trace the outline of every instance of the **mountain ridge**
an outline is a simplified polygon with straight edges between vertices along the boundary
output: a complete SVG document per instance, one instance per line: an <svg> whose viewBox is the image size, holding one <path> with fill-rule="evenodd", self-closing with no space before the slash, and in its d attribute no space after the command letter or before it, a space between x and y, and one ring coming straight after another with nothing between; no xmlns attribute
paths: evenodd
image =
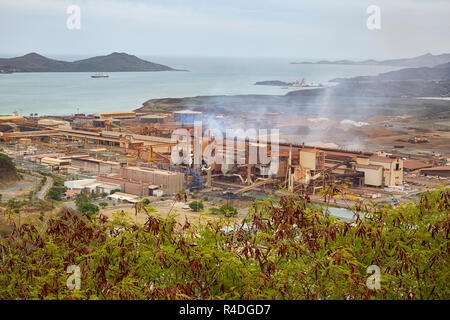
<svg viewBox="0 0 450 320"><path fill-rule="evenodd" d="M450 61L450 53L445 53L438 55L434 55L430 53L425 54L420 56L409 58L396 59L382 60L380 61L372 59L361 61L341 60L333 61L323 60L315 62L291 62L291 64L330 64L353 65L370 65L406 67L433 67Z"/></svg>
<svg viewBox="0 0 450 320"><path fill-rule="evenodd" d="M0 58L0 70L16 72L145 72L168 71L181 71L168 66L144 60L132 55L122 52L114 52L110 54L102 56L97 56L72 62L53 59L46 57L35 52L32 52L19 57L7 58Z"/></svg>
<svg viewBox="0 0 450 320"><path fill-rule="evenodd" d="M450 97L450 62L433 67L406 68L404 69L382 73L376 76L365 76L343 79L337 78L329 81L331 82L338 82L337 86L325 89L332 95L339 96L394 97ZM311 93L307 93L296 91L291 91L286 95L294 95L317 94L321 93L319 89Z"/></svg>

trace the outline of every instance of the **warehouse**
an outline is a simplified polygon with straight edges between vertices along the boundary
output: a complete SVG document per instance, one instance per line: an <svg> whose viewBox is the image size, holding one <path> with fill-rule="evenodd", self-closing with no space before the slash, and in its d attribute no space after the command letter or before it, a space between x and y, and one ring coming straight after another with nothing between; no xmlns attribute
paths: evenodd
<svg viewBox="0 0 450 320"><path fill-rule="evenodd" d="M421 161L415 160L404 160L404 165L403 163L404 169L405 171L409 172L421 169L428 168L432 167L432 165Z"/></svg>
<svg viewBox="0 0 450 320"><path fill-rule="evenodd" d="M25 120L23 116L0 116L0 122L8 122L17 123L21 123Z"/></svg>
<svg viewBox="0 0 450 320"><path fill-rule="evenodd" d="M105 128L105 121L110 119L96 119L94 120L93 121L93 127L98 128ZM111 124L118 126L122 125L121 124L121 121L117 119L111 119Z"/></svg>
<svg viewBox="0 0 450 320"><path fill-rule="evenodd" d="M118 172L120 168L120 163L116 162L100 160L89 157L80 157L78 158L72 158L72 163L73 165L81 167L84 172L96 174L103 174L115 172Z"/></svg>
<svg viewBox="0 0 450 320"><path fill-rule="evenodd" d="M49 158L47 157L41 159L41 164L46 165L48 165L52 167L52 169L59 169L59 167L63 166L70 165L70 160L66 159Z"/></svg>
<svg viewBox="0 0 450 320"><path fill-rule="evenodd" d="M109 112L99 113L95 115L102 119L113 119L111 118L120 119L131 119L136 118L136 112L128 111L130 112Z"/></svg>
<svg viewBox="0 0 450 320"><path fill-rule="evenodd" d="M110 174L108 175L100 175L97 177L97 181L102 183L113 184L118 185L120 190L126 193L135 195L140 197L149 195L149 185L146 183L135 181L131 181L123 178L119 175L115 174Z"/></svg>
<svg viewBox="0 0 450 320"><path fill-rule="evenodd" d="M81 179L83 180L79 180L65 181L64 184L65 187L70 190L80 190L84 189L84 186L88 184L94 183L97 180L93 179Z"/></svg>
<svg viewBox="0 0 450 320"><path fill-rule="evenodd" d="M440 166L436 167L422 169L421 168L420 173L426 176L433 176L446 177L450 177L450 166Z"/></svg>
<svg viewBox="0 0 450 320"><path fill-rule="evenodd" d="M143 123L163 123L166 118L165 116L155 115L145 115L140 118L140 122Z"/></svg>
<svg viewBox="0 0 450 320"><path fill-rule="evenodd" d="M160 186L160 189L166 194L172 194L184 189L184 174L177 172L173 172L165 170L154 169L150 168L128 167L122 167L121 170L121 175L124 179L128 179L132 181L136 181L145 183L149 185L153 185Z"/></svg>
<svg viewBox="0 0 450 320"><path fill-rule="evenodd" d="M111 194L112 191L116 190L121 190L121 186L119 184L105 183L101 183L95 187L98 194L104 193L108 194Z"/></svg>

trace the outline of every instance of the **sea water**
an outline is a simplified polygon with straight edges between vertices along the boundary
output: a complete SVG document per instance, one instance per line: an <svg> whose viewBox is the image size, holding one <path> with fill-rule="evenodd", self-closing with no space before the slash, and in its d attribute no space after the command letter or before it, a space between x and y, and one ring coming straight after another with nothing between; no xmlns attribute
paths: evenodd
<svg viewBox="0 0 450 320"><path fill-rule="evenodd" d="M0 74L0 115L16 114L25 115L36 113L43 115L68 115L76 113L89 113L132 110L141 107L143 102L155 98L166 98L187 97L203 95L241 95L250 94L283 95L296 88L284 89L282 87L254 85L255 82L269 80L294 81L305 77L307 82L326 83L331 79L338 78L372 75L399 69L394 67L379 66L290 64L294 59L194 57L140 57L153 62L164 64L177 69L185 69L190 71L148 72L121 72L109 73L109 78L91 79L92 73L24 73Z"/></svg>

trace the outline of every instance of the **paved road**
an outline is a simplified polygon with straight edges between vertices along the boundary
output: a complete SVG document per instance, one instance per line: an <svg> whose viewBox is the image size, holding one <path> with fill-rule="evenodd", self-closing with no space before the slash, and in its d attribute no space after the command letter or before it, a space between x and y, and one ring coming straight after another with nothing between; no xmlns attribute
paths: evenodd
<svg viewBox="0 0 450 320"><path fill-rule="evenodd" d="M41 200L45 200L45 198L51 188L52 188L53 184L53 178L47 176L47 179L45 183L42 187L37 193L37 198Z"/></svg>

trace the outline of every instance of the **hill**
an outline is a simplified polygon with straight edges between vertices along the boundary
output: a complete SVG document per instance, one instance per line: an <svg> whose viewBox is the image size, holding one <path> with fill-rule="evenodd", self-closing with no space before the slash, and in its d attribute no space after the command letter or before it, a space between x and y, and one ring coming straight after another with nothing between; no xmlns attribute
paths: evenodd
<svg viewBox="0 0 450 320"><path fill-rule="evenodd" d="M367 76L351 78L350 80L354 81L371 80L420 80L431 81L450 80L450 62L433 67L408 68L389 72L380 74L377 76Z"/></svg>
<svg viewBox="0 0 450 320"><path fill-rule="evenodd" d="M19 177L16 170L15 166L11 159L7 155L0 153L0 184L19 180Z"/></svg>
<svg viewBox="0 0 450 320"><path fill-rule="evenodd" d="M404 96L413 97L446 97L450 96L450 62L433 67L408 68L380 74L377 76L365 76L346 79L333 79L332 82L339 82L338 86L329 90L336 95L361 96L398 97ZM292 91L290 94L301 94Z"/></svg>
<svg viewBox="0 0 450 320"><path fill-rule="evenodd" d="M105 56L99 56L72 62L63 61L51 59L35 53L30 53L21 57L9 58L4 58L0 59L0 69L7 71L22 72L138 72L161 71L178 71L170 67L144 60L132 55L115 52Z"/></svg>
<svg viewBox="0 0 450 320"><path fill-rule="evenodd" d="M143 60L133 55L115 52L106 56L99 56L73 62L75 70L73 71L98 72L129 72L152 71L173 71L174 69L164 65Z"/></svg>
<svg viewBox="0 0 450 320"><path fill-rule="evenodd" d="M330 64L353 65L374 65L387 66L410 67L432 67L449 62L450 62L450 54L447 53L439 55L435 55L428 53L417 57L400 59L393 59L380 61L374 60L356 61L346 60L332 61L324 60L316 62L293 62L290 64Z"/></svg>

